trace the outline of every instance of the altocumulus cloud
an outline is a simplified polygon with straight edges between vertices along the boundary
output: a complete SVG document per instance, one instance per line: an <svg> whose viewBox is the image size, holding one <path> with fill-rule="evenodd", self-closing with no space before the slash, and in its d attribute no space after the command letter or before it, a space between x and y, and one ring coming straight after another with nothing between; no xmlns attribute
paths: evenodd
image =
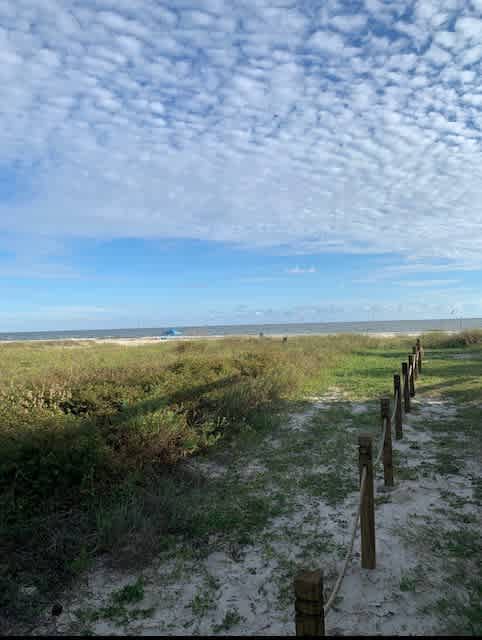
<svg viewBox="0 0 482 640"><path fill-rule="evenodd" d="M442 257L459 264L482 263L482 90L480 84L482 52L482 3L478 0L319 0L136 0L17 0L0 4L0 166L12 171L28 193L0 206L0 231L14 233L41 230L46 234L91 237L167 237L207 239L258 247L279 247L296 252L343 251L396 251L415 260Z"/></svg>

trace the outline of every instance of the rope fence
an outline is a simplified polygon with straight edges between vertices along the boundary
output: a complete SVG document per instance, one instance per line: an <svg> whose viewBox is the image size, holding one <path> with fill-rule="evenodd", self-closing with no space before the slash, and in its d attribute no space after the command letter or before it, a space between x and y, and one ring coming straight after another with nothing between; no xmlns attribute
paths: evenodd
<svg viewBox="0 0 482 640"><path fill-rule="evenodd" d="M384 483L385 487L394 487L392 440L392 425L395 425L395 436L397 440L403 439L403 412L407 413L411 411L411 398L415 396L415 381L422 371L422 362L423 350L419 338L408 357L408 362L403 362L401 368L402 374L395 374L393 378L394 391L393 395L394 407L390 413L390 398L383 397L380 402L381 416L381 435L376 456L373 460L373 436L369 434L361 434L358 441L359 449L359 465L360 481L358 507L352 522L350 540L339 572L335 584L325 605L323 593L323 572L319 570L298 574L294 579L296 636L325 636L325 618L331 609L341 587L352 553L359 524L361 531L361 567L365 569L376 569L375 525L374 512L374 470L383 460Z"/></svg>

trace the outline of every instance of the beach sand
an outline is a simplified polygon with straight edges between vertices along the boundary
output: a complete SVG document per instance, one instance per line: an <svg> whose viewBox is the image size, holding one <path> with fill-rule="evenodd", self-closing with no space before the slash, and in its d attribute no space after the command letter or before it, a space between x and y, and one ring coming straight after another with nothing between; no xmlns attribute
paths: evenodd
<svg viewBox="0 0 482 640"><path fill-rule="evenodd" d="M207 340L216 340L229 338L246 339L259 339L259 336L255 334L232 334L228 335L190 336L171 336L167 337L151 336L128 338L70 338L48 339L40 339L28 341L22 340L0 340L0 344L23 342L34 343L32 342L66 343L70 342L75 343L114 344L125 346L139 346L153 344L165 344L176 341ZM275 339L279 340L285 337L291 338L298 337L316 337L354 334L377 338L410 337L418 337L423 332L335 332L333 333L315 333L265 334L262 339ZM443 334L452 334L457 333L457 330L437 331Z"/></svg>

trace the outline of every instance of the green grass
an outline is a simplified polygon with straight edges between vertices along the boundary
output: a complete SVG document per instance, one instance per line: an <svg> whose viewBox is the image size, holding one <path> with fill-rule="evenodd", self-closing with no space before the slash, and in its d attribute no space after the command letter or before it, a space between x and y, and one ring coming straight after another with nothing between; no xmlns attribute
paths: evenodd
<svg viewBox="0 0 482 640"><path fill-rule="evenodd" d="M344 477L339 470L332 470L327 472L312 473L308 473L304 475L299 486L311 496L323 498L331 506L342 503L349 494L356 490L358 486L354 478Z"/></svg>
<svg viewBox="0 0 482 640"><path fill-rule="evenodd" d="M107 553L117 564L139 566L157 552L170 552L182 540L184 552L198 558L208 553L210 537L242 545L251 542L273 517L289 512L294 489L303 491L308 498L320 498L332 504L340 502L356 487L356 474L347 460L354 457L357 430L379 432L378 397L392 393L392 377L410 350L414 339L382 339L357 336L289 338L286 343L275 339L233 339L169 343L135 347L81 343L1 344L0 411L0 551L3 559L0 586L5 619L32 619L57 591L88 568L98 554ZM426 372L420 380L420 389L460 399L471 398L481 391L482 363L480 346L463 338L464 346L443 345L429 352ZM315 415L306 432L285 434L281 426L287 411L302 410L305 397L322 393L334 385L343 391L347 399L369 401L369 412L352 417L349 404L337 402L332 410ZM219 480L190 472L180 463L191 456L225 465L233 472ZM263 460L267 472L245 479L239 463L252 457ZM309 462L328 465L322 472L298 473ZM37 587L38 597L24 597L18 587L28 584ZM473 430L474 417L468 408L459 428ZM280 438L280 450L274 450L267 443L267 433ZM460 361L452 357L462 349L471 357ZM125 606L113 601L111 607Z"/></svg>
<svg viewBox="0 0 482 640"><path fill-rule="evenodd" d="M91 625L102 620L111 621L118 626L125 625L133 620L144 619L153 614L153 608L144 608L132 606L141 602L144 598L144 586L142 578L138 578L135 582L113 592L105 605L97 608L78 609L75 613L77 620L77 626L83 635L92 635L92 630Z"/></svg>
<svg viewBox="0 0 482 640"><path fill-rule="evenodd" d="M410 591L414 592L416 590L417 582L418 582L417 577L407 573L402 576L400 583L400 590L405 592Z"/></svg>
<svg viewBox="0 0 482 640"><path fill-rule="evenodd" d="M421 524L414 522L404 531L404 536L408 544L413 548L417 548L419 557L425 557L426 566L425 571L428 577L433 571L436 559L443 566L444 572L443 584L439 590L434 592L435 597L433 603L425 607L426 612L433 613L439 617L443 628L447 634L480 636L482 632L482 610L481 606L482 582L480 571L480 554L482 539L479 527L472 522L466 523L459 512L448 512L448 527L441 525L439 520L436 525L431 523ZM407 575L402 577L400 587L401 591L415 590L418 583L418 576Z"/></svg>
<svg viewBox="0 0 482 640"><path fill-rule="evenodd" d="M226 613L221 623L213 626L213 633L219 633L223 631L227 631L238 624L243 620L239 613L236 609L229 609Z"/></svg>

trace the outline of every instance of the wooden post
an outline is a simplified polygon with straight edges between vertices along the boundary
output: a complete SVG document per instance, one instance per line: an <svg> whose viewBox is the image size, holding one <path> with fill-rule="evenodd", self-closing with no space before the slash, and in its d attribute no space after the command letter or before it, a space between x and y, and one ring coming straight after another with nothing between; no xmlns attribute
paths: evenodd
<svg viewBox="0 0 482 640"><path fill-rule="evenodd" d="M325 635L325 626L323 602L323 575L321 570L317 570L300 574L294 579L295 603L295 614L296 636L303 636L320 637Z"/></svg>
<svg viewBox="0 0 482 640"><path fill-rule="evenodd" d="M418 354L416 346L412 346L412 352L414 364L414 379L418 379Z"/></svg>
<svg viewBox="0 0 482 640"><path fill-rule="evenodd" d="M401 379L399 374L394 374L394 396L396 405L395 420L395 435L397 440L401 440L403 436L402 419L402 398Z"/></svg>
<svg viewBox="0 0 482 640"><path fill-rule="evenodd" d="M417 349L418 355L418 370L420 374L422 371L422 350L421 343L420 339L417 339L416 342Z"/></svg>
<svg viewBox="0 0 482 640"><path fill-rule="evenodd" d="M363 434L359 436L359 462L360 482L362 475L363 469L366 468L366 475L365 488L361 506L360 517L361 541L361 567L367 569L376 569L375 528L374 499L374 484L372 458L372 436L369 434Z"/></svg>
<svg viewBox="0 0 482 640"><path fill-rule="evenodd" d="M384 487L393 487L394 484L393 471L392 442L391 427L390 398L381 398L381 413L382 433L383 431L385 419L387 421L383 445L383 453L382 455L384 471Z"/></svg>
<svg viewBox="0 0 482 640"><path fill-rule="evenodd" d="M414 372L413 354L409 354L408 358L409 370L409 380L410 396L413 397L415 396Z"/></svg>
<svg viewBox="0 0 482 640"><path fill-rule="evenodd" d="M405 361L402 364L403 387L404 407L405 414L411 412L410 399L409 382L408 365Z"/></svg>

